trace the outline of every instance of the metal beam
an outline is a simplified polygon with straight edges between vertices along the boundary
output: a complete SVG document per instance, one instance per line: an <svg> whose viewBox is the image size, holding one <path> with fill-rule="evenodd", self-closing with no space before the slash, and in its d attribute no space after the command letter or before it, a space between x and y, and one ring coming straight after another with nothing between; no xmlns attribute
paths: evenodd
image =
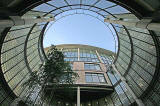
<svg viewBox="0 0 160 106"><path fill-rule="evenodd" d="M153 20L149 19L143 19L139 21L135 22L131 22L117 19L113 19L107 18L103 20L105 21L103 22L109 22L110 23L122 25L127 26L139 28L145 29L149 30L158 31L160 30L160 23L156 23L150 22Z"/></svg>
<svg viewBox="0 0 160 106"><path fill-rule="evenodd" d="M23 25L34 24L38 23L47 22L54 21L54 17L48 18L50 17L45 18L47 17L43 17L34 19L33 18L29 19L23 19L19 16L15 16L13 17L12 15L11 19L12 18L12 20L10 19L4 20L0 20L0 27L4 27L2 28L16 26Z"/></svg>
<svg viewBox="0 0 160 106"><path fill-rule="evenodd" d="M35 28L36 24L34 24L27 35L27 36L24 43L24 61L29 72L32 73L32 70L29 65L27 57L27 45L30 35L34 28Z"/></svg>
<svg viewBox="0 0 160 106"><path fill-rule="evenodd" d="M42 63L46 60L47 60L47 57L44 51L43 43L44 33L49 23L48 21L44 26L40 34L38 42L38 50L40 58ZM41 53L42 53L42 54L41 55Z"/></svg>

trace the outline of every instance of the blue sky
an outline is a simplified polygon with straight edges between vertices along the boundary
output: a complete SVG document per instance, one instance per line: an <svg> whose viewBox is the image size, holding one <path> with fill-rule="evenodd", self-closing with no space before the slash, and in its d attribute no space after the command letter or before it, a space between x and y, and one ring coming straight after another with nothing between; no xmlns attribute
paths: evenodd
<svg viewBox="0 0 160 106"><path fill-rule="evenodd" d="M97 19L93 17L80 14L75 14L77 15L73 15L65 17L55 22L49 29L46 33L44 40L44 47L47 47L51 45L52 44L56 45L63 44L82 44L94 46L103 48L108 50L115 51L115 42L112 34L108 28L102 22Z"/></svg>

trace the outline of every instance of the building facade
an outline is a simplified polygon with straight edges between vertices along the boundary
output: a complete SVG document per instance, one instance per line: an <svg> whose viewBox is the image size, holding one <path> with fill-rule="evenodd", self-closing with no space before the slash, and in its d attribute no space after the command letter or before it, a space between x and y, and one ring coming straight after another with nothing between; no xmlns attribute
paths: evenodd
<svg viewBox="0 0 160 106"><path fill-rule="evenodd" d="M65 57L64 60L68 62L69 62L71 67L74 72L78 73L78 78L74 84L75 87L79 87L80 89L81 100L82 102L86 100L88 98L91 100L94 99L98 99L104 97L113 92L113 87L109 78L107 74L107 68L111 63L112 65L115 55L115 53L111 52L111 51L100 48L87 45L69 44L64 44L62 45L56 45L56 48L60 51L62 51ZM46 53L47 51L49 48L50 47L46 48L45 49ZM87 94L88 97L87 97L86 96L86 92Z"/></svg>
<svg viewBox="0 0 160 106"><path fill-rule="evenodd" d="M62 51L65 57L64 60L70 62L71 67L73 71L77 72L80 77L77 81L76 84L97 84L101 85L112 86L110 81L106 73L107 71L107 65L110 65L113 61L113 56L115 56L115 54L113 52L99 48L86 45L85 45L68 44L64 45L56 45L56 48L61 51ZM47 47L46 49L48 49Z"/></svg>

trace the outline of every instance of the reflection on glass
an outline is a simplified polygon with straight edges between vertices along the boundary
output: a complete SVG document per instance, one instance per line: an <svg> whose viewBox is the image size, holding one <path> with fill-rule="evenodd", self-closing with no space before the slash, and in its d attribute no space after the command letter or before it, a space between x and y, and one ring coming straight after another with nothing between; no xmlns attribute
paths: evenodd
<svg viewBox="0 0 160 106"><path fill-rule="evenodd" d="M86 82L90 83L88 82L97 83L106 83L106 80L103 74L97 73L87 73L85 74Z"/></svg>
<svg viewBox="0 0 160 106"><path fill-rule="evenodd" d="M84 65L84 69L87 70L99 70L97 71L101 70L100 67L100 65L98 64L89 64L85 63Z"/></svg>

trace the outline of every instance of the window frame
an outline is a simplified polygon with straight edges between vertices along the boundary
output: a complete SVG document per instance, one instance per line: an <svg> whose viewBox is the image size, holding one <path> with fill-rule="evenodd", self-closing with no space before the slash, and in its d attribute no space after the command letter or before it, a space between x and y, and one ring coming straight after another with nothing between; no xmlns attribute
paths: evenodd
<svg viewBox="0 0 160 106"><path fill-rule="evenodd" d="M98 83L103 84L107 84L107 81L104 75L104 73L93 73L85 72L85 82L88 83L96 83L97 84ZM94 81L94 79L92 79L96 76L98 79L98 81ZM89 77L90 77L92 81L87 81L87 75L89 79ZM105 82L101 82L101 81L100 77L102 78L103 77L104 81ZM102 75L102 76L98 76L101 75Z"/></svg>
<svg viewBox="0 0 160 106"><path fill-rule="evenodd" d="M84 63L84 70L89 70L102 71L100 64L90 63ZM90 67L90 68L86 68L86 67ZM99 67L99 69L96 68ZM86 66L87 65L89 66ZM92 67L93 68L91 68L91 67Z"/></svg>

